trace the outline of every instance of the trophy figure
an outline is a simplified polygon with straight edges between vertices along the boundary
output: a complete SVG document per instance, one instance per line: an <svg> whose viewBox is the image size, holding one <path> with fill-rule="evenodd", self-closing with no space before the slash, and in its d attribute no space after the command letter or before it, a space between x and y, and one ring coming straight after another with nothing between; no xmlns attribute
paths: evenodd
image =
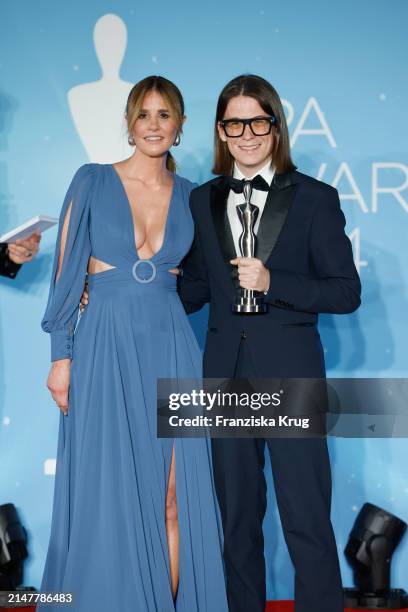
<svg viewBox="0 0 408 612"><path fill-rule="evenodd" d="M243 187L243 194L245 198L245 203L237 206L237 211L243 230L239 239L239 246L242 257L247 257L254 258L256 238L254 231L254 227L259 213L259 208L250 202L252 193L252 186L250 181L245 181ZM263 296L258 291L240 288L235 302L232 306L232 312L249 314L256 313L258 314L267 312L267 304L265 304Z"/></svg>

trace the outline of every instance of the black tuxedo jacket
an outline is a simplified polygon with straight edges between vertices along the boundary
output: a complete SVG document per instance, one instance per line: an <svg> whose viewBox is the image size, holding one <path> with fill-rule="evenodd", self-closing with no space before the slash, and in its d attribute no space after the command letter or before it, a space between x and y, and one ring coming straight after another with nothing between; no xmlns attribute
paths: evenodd
<svg viewBox="0 0 408 612"><path fill-rule="evenodd" d="M7 244L0 243L0 275L5 276L10 278L14 278L21 266L21 264L17 264L12 261L9 257L7 253Z"/></svg>
<svg viewBox="0 0 408 612"><path fill-rule="evenodd" d="M344 231L345 219L341 210L337 189L296 171L274 175L258 230L256 255L270 271L270 288L265 298L270 310L265 314L235 314L231 308L238 285L236 267L229 263L236 255L227 213L227 200L229 188L225 177L218 177L193 190L190 197L190 206L195 225L195 235L192 247L182 264L183 274L178 277L179 293L187 313L197 311L206 303L211 304L204 357L204 377L233 377L240 341L244 339L259 377L325 377L324 355L317 327L318 313L348 314L357 309L360 304L360 281L354 264L351 245Z"/></svg>

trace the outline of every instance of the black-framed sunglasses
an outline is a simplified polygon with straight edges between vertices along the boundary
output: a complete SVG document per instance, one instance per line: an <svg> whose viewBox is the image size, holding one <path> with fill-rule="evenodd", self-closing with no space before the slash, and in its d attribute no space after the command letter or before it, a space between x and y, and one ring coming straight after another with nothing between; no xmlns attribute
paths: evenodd
<svg viewBox="0 0 408 612"><path fill-rule="evenodd" d="M249 125L252 133L257 136L261 136L270 134L273 125L277 124L276 116L272 115L267 117L262 116L246 119L239 119L237 118L220 120L219 124L224 130L227 137L235 138L240 137L243 135L246 125Z"/></svg>

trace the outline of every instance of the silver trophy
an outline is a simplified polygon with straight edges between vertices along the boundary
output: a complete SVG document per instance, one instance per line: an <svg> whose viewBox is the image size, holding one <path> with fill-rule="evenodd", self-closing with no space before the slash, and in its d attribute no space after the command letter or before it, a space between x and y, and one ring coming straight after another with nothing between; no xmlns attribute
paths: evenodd
<svg viewBox="0 0 408 612"><path fill-rule="evenodd" d="M252 186L250 181L245 181L243 187L243 194L245 198L245 203L237 206L237 211L243 230L239 239L239 247L242 257L248 257L253 258L255 253L256 237L254 232L254 228L259 212L259 208L250 202L252 193ZM267 305L264 301L263 295L254 290L240 288L236 301L232 306L233 312L250 314L255 313L263 313L267 312Z"/></svg>

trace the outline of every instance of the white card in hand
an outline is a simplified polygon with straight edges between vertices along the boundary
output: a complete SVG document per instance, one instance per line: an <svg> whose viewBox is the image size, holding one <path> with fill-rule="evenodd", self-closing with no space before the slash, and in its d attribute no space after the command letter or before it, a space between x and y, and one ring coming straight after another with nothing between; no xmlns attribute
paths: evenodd
<svg viewBox="0 0 408 612"><path fill-rule="evenodd" d="M23 239L33 234L35 231L42 232L48 229L58 223L58 218L55 218L42 215L38 215L14 229L0 236L0 243L11 243L18 239Z"/></svg>

